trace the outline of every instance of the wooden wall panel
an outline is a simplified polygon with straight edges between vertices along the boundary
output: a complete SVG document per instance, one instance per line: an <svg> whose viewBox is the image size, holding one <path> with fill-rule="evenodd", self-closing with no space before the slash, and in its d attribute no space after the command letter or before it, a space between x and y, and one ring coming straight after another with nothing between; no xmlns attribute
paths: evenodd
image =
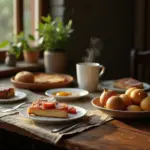
<svg viewBox="0 0 150 150"><path fill-rule="evenodd" d="M146 49L149 50L150 50L150 1L148 0L147 1L147 9L146 14L147 12L146 20L147 18L146 31Z"/></svg>
<svg viewBox="0 0 150 150"><path fill-rule="evenodd" d="M114 1L106 0L92 0L94 1L89 0L75 1L65 0L65 23L69 19L73 19L73 27L75 31L72 35L67 48L71 66L70 64L69 68L70 73L75 74L75 64L83 60L81 59L85 54L85 50L89 45L89 41L92 36L100 37L103 43L104 47L101 52L101 54L96 61L106 66L106 72L102 79L111 79L129 76L129 58L130 50L133 45L133 0L112 0Z"/></svg>
<svg viewBox="0 0 150 150"><path fill-rule="evenodd" d="M24 12L23 5L23 0L14 0L14 15L13 13L14 17L14 30L15 34L17 34L21 32L22 30L23 32L23 10Z"/></svg>
<svg viewBox="0 0 150 150"><path fill-rule="evenodd" d="M134 3L134 15L133 22L134 20L133 30L134 34L133 38L134 42L133 47L140 50L145 50L146 48L146 34L147 26L146 21L147 23L146 19L147 21L147 4L148 0L135 0Z"/></svg>

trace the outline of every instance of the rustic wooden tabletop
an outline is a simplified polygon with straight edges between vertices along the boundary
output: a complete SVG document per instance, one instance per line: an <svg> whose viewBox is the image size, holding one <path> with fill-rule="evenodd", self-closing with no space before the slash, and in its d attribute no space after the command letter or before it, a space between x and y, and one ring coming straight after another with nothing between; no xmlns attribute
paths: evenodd
<svg viewBox="0 0 150 150"><path fill-rule="evenodd" d="M73 136L62 139L60 143L56 146L60 146L71 150L98 150L102 149L107 150L149 150L150 148L150 119L143 119L137 120L133 119L127 120L122 119L124 120L113 120L107 123L100 126L81 133ZM38 137L37 135L29 132L30 131L24 130L22 129L17 126L11 124L6 121L1 121L4 119L0 119L1 123L0 124L0 128L5 129L9 131L11 131L40 140L44 142L49 142L42 138ZM91 109L95 109L91 104L90 102L92 98L100 95L100 93L93 93L95 94L90 94L90 98L88 99L84 99L79 101L75 101L73 105L79 105L89 110ZM9 79L2 79L1 78L0 83L4 83L8 85L12 85L11 84Z"/></svg>

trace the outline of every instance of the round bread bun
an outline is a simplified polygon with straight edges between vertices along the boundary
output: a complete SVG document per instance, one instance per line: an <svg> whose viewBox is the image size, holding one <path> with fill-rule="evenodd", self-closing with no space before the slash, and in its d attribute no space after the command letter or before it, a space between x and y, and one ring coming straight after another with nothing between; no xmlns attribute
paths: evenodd
<svg viewBox="0 0 150 150"><path fill-rule="evenodd" d="M14 81L23 82L30 83L34 83L34 74L30 72L26 71L21 71L23 72L20 72L16 74L14 79L16 80Z"/></svg>

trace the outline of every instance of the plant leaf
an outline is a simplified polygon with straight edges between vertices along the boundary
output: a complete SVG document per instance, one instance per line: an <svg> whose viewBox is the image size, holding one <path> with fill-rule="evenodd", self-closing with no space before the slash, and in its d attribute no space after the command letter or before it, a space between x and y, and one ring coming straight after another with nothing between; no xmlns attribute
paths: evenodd
<svg viewBox="0 0 150 150"><path fill-rule="evenodd" d="M42 16L41 20L42 18L42 22L43 20L45 23L49 23L51 20L51 16L49 15L46 17Z"/></svg>
<svg viewBox="0 0 150 150"><path fill-rule="evenodd" d="M72 25L72 20L69 20L68 25L70 28Z"/></svg>
<svg viewBox="0 0 150 150"><path fill-rule="evenodd" d="M38 40L39 45L41 42L41 45L40 45L43 50L54 50L60 48L64 49L66 45L70 36L70 34L74 31L71 28L72 24L72 20L70 20L65 26L63 22L59 17L53 20L51 18L49 14L47 17L42 17L42 22L39 24L39 28L37 29L39 33L40 37L42 37L43 38Z"/></svg>
<svg viewBox="0 0 150 150"><path fill-rule="evenodd" d="M33 35L31 34L29 34L28 37L30 40L34 41L35 39Z"/></svg>
<svg viewBox="0 0 150 150"><path fill-rule="evenodd" d="M20 42L18 42L17 45L17 47L21 48L22 47L22 43Z"/></svg>
<svg viewBox="0 0 150 150"><path fill-rule="evenodd" d="M42 37L38 40L38 44L41 45L43 43L44 39L44 37Z"/></svg>
<svg viewBox="0 0 150 150"><path fill-rule="evenodd" d="M4 41L0 44L0 48L2 48L6 47L9 43L9 41Z"/></svg>

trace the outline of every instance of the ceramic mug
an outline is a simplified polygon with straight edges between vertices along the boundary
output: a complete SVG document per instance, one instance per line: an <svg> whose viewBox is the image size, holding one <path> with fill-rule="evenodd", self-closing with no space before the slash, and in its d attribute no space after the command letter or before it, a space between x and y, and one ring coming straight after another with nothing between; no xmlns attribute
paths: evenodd
<svg viewBox="0 0 150 150"><path fill-rule="evenodd" d="M105 71L105 67L104 66L99 64L100 63L80 63L76 64L77 82L79 87L80 88L84 89L90 92L94 92L98 90L99 78L103 75Z"/></svg>

